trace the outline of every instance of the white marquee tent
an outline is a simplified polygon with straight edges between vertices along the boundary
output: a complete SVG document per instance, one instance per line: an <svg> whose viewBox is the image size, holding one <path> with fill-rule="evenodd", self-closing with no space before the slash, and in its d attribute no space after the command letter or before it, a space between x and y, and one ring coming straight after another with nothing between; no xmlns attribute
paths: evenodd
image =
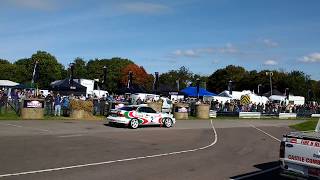
<svg viewBox="0 0 320 180"><path fill-rule="evenodd" d="M18 85L20 84L9 80L0 80L0 87L12 87Z"/></svg>
<svg viewBox="0 0 320 180"><path fill-rule="evenodd" d="M240 91L232 91L232 93L231 95L227 89L216 96L214 98L220 101L224 102L228 100L229 101L231 100L229 99L240 100L242 95L249 95L250 99L250 101L257 104L260 103L266 104L267 100L268 102L269 100L267 97L263 96L259 96L248 90Z"/></svg>

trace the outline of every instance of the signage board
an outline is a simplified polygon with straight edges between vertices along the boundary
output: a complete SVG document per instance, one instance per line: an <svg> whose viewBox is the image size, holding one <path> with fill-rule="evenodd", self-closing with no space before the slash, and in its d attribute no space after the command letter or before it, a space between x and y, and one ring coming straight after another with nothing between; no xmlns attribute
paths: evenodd
<svg viewBox="0 0 320 180"><path fill-rule="evenodd" d="M43 101L35 100L24 100L24 102L23 107L26 108L44 108L44 104Z"/></svg>

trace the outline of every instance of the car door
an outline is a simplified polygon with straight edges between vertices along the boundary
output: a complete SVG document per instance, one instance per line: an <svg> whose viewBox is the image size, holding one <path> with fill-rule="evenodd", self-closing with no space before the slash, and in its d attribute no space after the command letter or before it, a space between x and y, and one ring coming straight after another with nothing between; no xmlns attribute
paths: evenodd
<svg viewBox="0 0 320 180"><path fill-rule="evenodd" d="M141 107L137 110L137 114L139 121L140 124L150 124L151 120L150 115L149 115L147 107Z"/></svg>
<svg viewBox="0 0 320 180"><path fill-rule="evenodd" d="M158 115L155 110L154 110L150 107L140 107L138 110L138 116L141 124L159 124L159 117L162 117Z"/></svg>
<svg viewBox="0 0 320 180"><path fill-rule="evenodd" d="M149 123L152 124L159 124L160 122L161 114L157 113L155 110L150 107L146 107L146 115L149 120L150 120Z"/></svg>

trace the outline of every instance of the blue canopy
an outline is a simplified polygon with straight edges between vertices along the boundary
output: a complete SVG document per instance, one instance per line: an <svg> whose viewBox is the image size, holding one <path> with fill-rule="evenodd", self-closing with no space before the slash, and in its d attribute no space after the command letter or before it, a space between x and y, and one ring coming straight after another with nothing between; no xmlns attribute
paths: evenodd
<svg viewBox="0 0 320 180"><path fill-rule="evenodd" d="M180 91L183 93L187 95L187 96L196 97L198 96L197 93L197 87L188 87ZM208 91L203 88L199 88L199 96L215 96L217 94L213 93L212 93Z"/></svg>

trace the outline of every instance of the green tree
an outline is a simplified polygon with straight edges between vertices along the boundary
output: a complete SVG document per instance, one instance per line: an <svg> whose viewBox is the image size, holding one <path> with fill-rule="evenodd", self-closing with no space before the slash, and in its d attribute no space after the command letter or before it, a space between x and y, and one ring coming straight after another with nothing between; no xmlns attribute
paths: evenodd
<svg viewBox="0 0 320 180"><path fill-rule="evenodd" d="M37 51L36 53L31 56L31 58L23 59L21 59L15 62L15 63L17 70L16 74L20 82L24 82L24 83L32 81L32 77L34 66L37 60L39 63L39 78L38 83L37 83L39 88L49 88L50 83L56 80L58 80L64 78L64 69L63 65L59 63L55 57L48 53L44 51Z"/></svg>
<svg viewBox="0 0 320 180"><path fill-rule="evenodd" d="M241 83L242 79L248 76L248 72L242 67L238 66L230 65L225 68L221 69L219 69L213 73L213 74L208 77L208 89L213 92L222 92L222 91L227 89L228 86L228 82L231 80L233 83L233 89L236 90L243 90L243 83Z"/></svg>
<svg viewBox="0 0 320 180"><path fill-rule="evenodd" d="M17 81L17 79L15 77L15 65L10 63L8 60L6 60L0 59L0 79L15 81Z"/></svg>
<svg viewBox="0 0 320 180"><path fill-rule="evenodd" d="M56 58L52 55L44 51L38 51L38 52L32 55L31 58L31 68L29 72L31 72L31 80L32 78L32 74L34 65L38 60L39 64L39 80L38 84L40 88L48 88L51 82L58 80L63 78L63 74L64 66L58 62Z"/></svg>
<svg viewBox="0 0 320 180"><path fill-rule="evenodd" d="M295 95L305 96L306 97L308 89L308 84L307 84L310 79L310 77L309 76L304 74L303 72L299 71L293 71L288 74L288 87L290 88L290 92L294 94Z"/></svg>
<svg viewBox="0 0 320 180"><path fill-rule="evenodd" d="M23 83L25 84L29 82L30 84L32 77L33 69L32 65L31 60L30 58L25 58L17 60L14 64L16 68L15 73L16 79L17 77L18 82Z"/></svg>
<svg viewBox="0 0 320 180"><path fill-rule="evenodd" d="M74 61L73 64L74 62L74 77L77 78L82 79L80 78L85 79L88 77L88 76L86 64L86 61L81 58L77 57Z"/></svg>
<svg viewBox="0 0 320 180"><path fill-rule="evenodd" d="M193 74L191 80L192 83L191 86L196 86L197 80L198 78L199 80L199 84L201 88L205 88L206 90L207 86L208 76L204 76L197 74Z"/></svg>
<svg viewBox="0 0 320 180"><path fill-rule="evenodd" d="M116 92L121 85L122 69L123 69L130 64L134 64L132 60L127 59L123 59L118 57L115 57L111 59L103 59L99 60L99 59L90 60L87 64L87 70L88 78L91 79L99 79L100 83L103 79L103 67L106 66L107 68L107 81L106 86L107 84L107 90L112 93L112 92Z"/></svg>
<svg viewBox="0 0 320 180"><path fill-rule="evenodd" d="M179 88L180 90L192 84L193 77L193 73L187 68L183 66L176 70L170 70L169 72L163 73L159 76L159 83L171 88L176 89L177 87L177 81L179 81Z"/></svg>

